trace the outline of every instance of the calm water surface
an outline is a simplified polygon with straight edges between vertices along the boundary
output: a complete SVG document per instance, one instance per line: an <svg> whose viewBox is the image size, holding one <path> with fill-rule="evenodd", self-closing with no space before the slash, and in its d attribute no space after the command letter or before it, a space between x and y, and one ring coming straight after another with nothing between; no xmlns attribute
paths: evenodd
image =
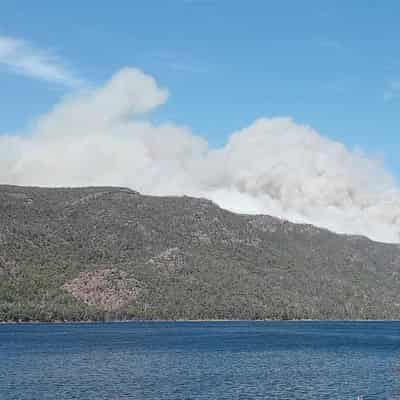
<svg viewBox="0 0 400 400"><path fill-rule="evenodd" d="M394 322L188 322L166 323L162 322L140 323L76 324L50 325L46 324L0 325L0 400L64 400L75 399L90 400L147 399L151 400L230 399L355 399L360 395L365 399L400 399L400 323Z"/></svg>

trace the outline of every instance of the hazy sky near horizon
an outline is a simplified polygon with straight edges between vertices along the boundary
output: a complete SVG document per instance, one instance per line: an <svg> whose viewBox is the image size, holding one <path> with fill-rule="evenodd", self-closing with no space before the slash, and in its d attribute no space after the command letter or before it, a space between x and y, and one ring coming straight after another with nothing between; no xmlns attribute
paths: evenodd
<svg viewBox="0 0 400 400"><path fill-rule="evenodd" d="M27 153L34 154L25 142L14 144L24 138L36 135L35 148L48 146L49 129L65 133L63 140L74 133L59 125L68 118L80 120L83 124L70 127L80 132L86 125L85 117L76 114L83 106L92 101L86 118L94 118L118 104L110 118L123 118L131 114L153 126L167 122L185 132L185 143L180 154L188 150L191 154L190 165L185 153L184 177L177 175L175 193L214 194L215 199L231 204L226 191L231 189L252 197L250 206L247 198L238 200L244 210L271 212L350 233L366 233L372 228L347 222L368 217L362 213L374 202L382 204L381 208L372 212L374 218L393 228L400 219L398 186L400 167L398 160L400 124L400 3L396 1L285 1L165 0L101 2L91 0L66 2L2 0L0 7L0 140L3 169L0 179L14 183L54 183L41 180L42 175L32 173L32 160L27 161ZM328 183L317 182L318 192L328 191L325 199L302 183L295 194L287 192L298 183L291 173L299 167L281 167L279 156L273 164L274 146L280 149L282 159L292 158L299 143L310 161L306 171L298 178L307 181L309 174L328 177L324 182L330 182L344 172L337 172L343 165L353 170L344 184L342 179L334 191L347 194L334 200ZM221 171L218 182L194 172L193 161L204 156L205 151L208 165L228 153L236 174L234 178ZM248 159L238 152L247 147L250 155L256 153L249 143L266 146L258 155L260 165L264 154L268 158L263 167L275 171L273 178L259 165L246 173L238 165L248 165ZM93 177L89 172L87 183L127 184L145 190L145 186L129 177L120 178L115 160L113 174ZM337 219L337 209L327 217L314 216L308 208L319 207L346 207L346 218L337 226L329 221ZM110 137L121 134L120 122L111 128L106 120L101 128ZM374 237L383 240L395 240L397 232L383 233L380 227ZM373 177L375 184L365 184L361 169ZM283 180L287 178L286 189L276 188L275 180ZM268 208L259 204L261 196L268 196ZM189 177L196 176L196 187L188 186ZM276 142L274 136L285 137L285 145ZM292 200L296 198L310 198L309 204ZM243 143L233 133L243 131ZM368 186L368 193L354 194L362 191L361 185ZM341 154L336 145L344 146L346 153ZM283 200L282 204L270 206L278 198ZM360 161L360 157L372 160L370 164ZM14 148L11 157L5 146ZM143 133L143 129L135 126L135 132ZM389 193L376 200L382 191ZM101 129L90 124L89 129ZM256 123L262 117L265 123Z"/></svg>

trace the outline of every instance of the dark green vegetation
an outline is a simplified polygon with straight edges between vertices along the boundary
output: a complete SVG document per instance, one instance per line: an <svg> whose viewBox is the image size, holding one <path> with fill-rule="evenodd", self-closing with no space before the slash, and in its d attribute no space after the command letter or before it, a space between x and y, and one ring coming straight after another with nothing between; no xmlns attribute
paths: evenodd
<svg viewBox="0 0 400 400"><path fill-rule="evenodd" d="M267 216L252 216L233 214L218 207L208 200L185 197L158 197L144 196L127 189L115 188L45 189L8 186L0 186L0 321L33 320L94 320L136 318L141 319L254 319L268 318L289 319L305 318L320 319L400 319L400 246L374 242L362 237L340 235L308 225L298 225Z"/></svg>

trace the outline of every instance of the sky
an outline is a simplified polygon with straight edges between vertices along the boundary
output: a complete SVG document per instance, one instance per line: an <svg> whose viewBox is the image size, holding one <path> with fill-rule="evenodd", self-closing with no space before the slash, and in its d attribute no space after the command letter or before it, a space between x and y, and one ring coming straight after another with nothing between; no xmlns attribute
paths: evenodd
<svg viewBox="0 0 400 400"><path fill-rule="evenodd" d="M383 241L400 241L397 226L400 221L400 165L396 159L400 149L399 131L400 85L400 3L396 1L287 1L163 0L101 2L88 0L67 2L2 0L0 7L0 176L3 183L46 185L122 184L153 194L184 194L203 195L234 211L269 213L296 221L314 223L339 232L361 234ZM64 147L81 148L83 142L89 147L80 160L70 156ZM101 156L92 149L101 143ZM71 161L80 169L71 172ZM219 171L221 163L230 170ZM142 181L137 176L141 173L146 179Z"/></svg>

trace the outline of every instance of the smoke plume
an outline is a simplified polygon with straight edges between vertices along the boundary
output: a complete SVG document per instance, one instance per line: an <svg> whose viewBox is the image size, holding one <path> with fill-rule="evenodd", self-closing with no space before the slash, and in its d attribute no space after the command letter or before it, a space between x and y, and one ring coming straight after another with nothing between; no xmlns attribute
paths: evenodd
<svg viewBox="0 0 400 400"><path fill-rule="evenodd" d="M146 194L164 195L171 194L178 195L185 194L210 198L221 206L238 212L270 214L298 222L307 222L342 233L367 235L376 241L400 242L400 191L392 177L378 161L322 136L310 127L297 124L289 118L264 118L257 120L248 127L232 134L224 148L210 149L206 140L194 134L189 128L170 124L154 124L146 117L148 113L167 101L168 91L158 86L153 78L136 69L126 68L117 73L102 87L81 92L64 100L48 113L40 118L29 132L0 135L0 179L2 183L25 185L56 186L108 185L127 186Z"/></svg>

